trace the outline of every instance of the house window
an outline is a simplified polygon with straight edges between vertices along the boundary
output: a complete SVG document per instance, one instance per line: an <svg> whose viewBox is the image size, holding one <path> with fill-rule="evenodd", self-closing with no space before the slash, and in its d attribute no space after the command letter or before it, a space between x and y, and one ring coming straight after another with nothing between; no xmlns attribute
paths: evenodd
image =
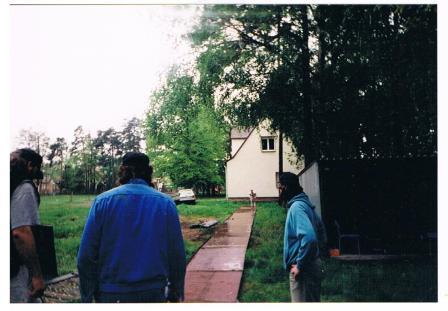
<svg viewBox="0 0 448 311"><path fill-rule="evenodd" d="M265 138L261 138L261 141L262 151L275 151L275 147L274 138L272 137L263 137Z"/></svg>

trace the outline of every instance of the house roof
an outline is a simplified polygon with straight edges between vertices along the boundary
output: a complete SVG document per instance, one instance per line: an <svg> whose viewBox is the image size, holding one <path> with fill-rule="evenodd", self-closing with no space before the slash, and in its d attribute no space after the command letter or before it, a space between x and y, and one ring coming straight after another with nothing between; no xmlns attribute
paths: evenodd
<svg viewBox="0 0 448 311"><path fill-rule="evenodd" d="M241 129L237 128L232 128L231 131L230 135L231 139L247 139L251 132L252 132L253 128L245 128Z"/></svg>

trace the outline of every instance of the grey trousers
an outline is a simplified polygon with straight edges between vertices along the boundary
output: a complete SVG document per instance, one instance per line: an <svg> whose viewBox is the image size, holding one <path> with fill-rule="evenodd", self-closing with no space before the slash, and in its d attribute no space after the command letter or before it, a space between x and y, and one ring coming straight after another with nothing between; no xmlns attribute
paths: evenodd
<svg viewBox="0 0 448 311"><path fill-rule="evenodd" d="M31 288L31 283L29 274L28 270L25 265L21 265L18 274L12 279L10 279L10 303L32 303L41 302L41 300L32 298L28 295Z"/></svg>
<svg viewBox="0 0 448 311"><path fill-rule="evenodd" d="M321 287L322 273L322 267L320 258L312 262L300 271L297 281L290 273L290 286L291 302L320 302Z"/></svg>

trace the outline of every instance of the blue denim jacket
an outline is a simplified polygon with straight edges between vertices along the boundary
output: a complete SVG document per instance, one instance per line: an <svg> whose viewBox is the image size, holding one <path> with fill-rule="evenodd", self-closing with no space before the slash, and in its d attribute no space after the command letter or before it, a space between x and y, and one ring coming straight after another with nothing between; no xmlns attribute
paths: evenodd
<svg viewBox="0 0 448 311"><path fill-rule="evenodd" d="M184 244L179 219L175 205L171 198L149 187L147 183L141 179L132 179L129 183L106 192L98 196L94 201L90 210L84 230L78 255L78 269L80 280L81 302L91 302L96 292L113 293L128 293L160 288L164 288L169 282L172 289L183 299L186 262Z"/></svg>

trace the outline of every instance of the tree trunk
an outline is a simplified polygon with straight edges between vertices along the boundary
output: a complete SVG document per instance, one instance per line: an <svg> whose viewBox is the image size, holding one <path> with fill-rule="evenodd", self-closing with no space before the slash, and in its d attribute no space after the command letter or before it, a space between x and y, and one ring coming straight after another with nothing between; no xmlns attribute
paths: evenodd
<svg viewBox="0 0 448 311"><path fill-rule="evenodd" d="M278 146L279 154L279 168L278 166L279 177L283 172L283 134L281 130L279 132L279 148Z"/></svg>
<svg viewBox="0 0 448 311"><path fill-rule="evenodd" d="M310 57L310 53L308 45L309 35L309 22L307 14L307 5L301 7L300 13L301 13L303 35L302 48L302 55L301 60L302 60L303 84L303 103L304 107L303 120L304 125L303 142L304 149L303 152L305 160L305 166L308 166L314 159L313 140L312 142L313 133L312 129L313 123L312 123L311 86L311 80Z"/></svg>
<svg viewBox="0 0 448 311"><path fill-rule="evenodd" d="M389 152L397 156L402 156L404 152L404 145L402 137L402 129L400 115L400 101L406 100L406 92L403 92L402 82L401 82L399 70L400 54L400 50L401 46L397 45L392 47L392 63L390 67L391 83L391 97L392 101L391 106L392 113L391 114L391 126L392 148L393 149ZM398 13L394 13L393 17L394 23L392 27L392 35L394 38L394 40L398 40L398 27L399 29Z"/></svg>

